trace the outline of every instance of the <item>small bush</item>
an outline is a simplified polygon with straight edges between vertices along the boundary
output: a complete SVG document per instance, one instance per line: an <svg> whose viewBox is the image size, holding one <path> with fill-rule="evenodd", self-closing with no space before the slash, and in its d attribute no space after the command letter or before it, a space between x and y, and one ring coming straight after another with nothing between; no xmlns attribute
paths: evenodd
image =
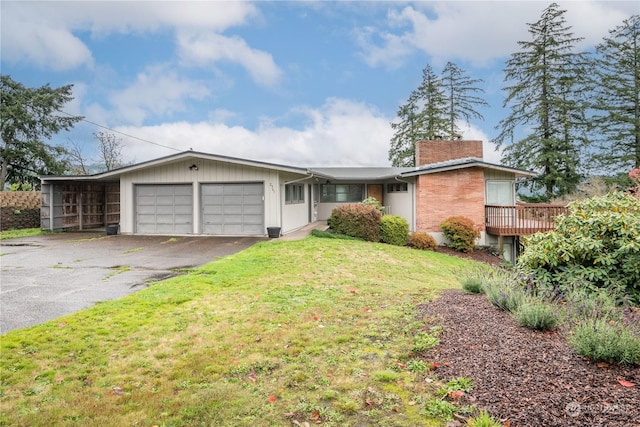
<svg viewBox="0 0 640 427"><path fill-rule="evenodd" d="M530 329L543 331L555 329L559 322L556 306L534 299L530 299L524 301L518 308L515 313L517 319L520 324Z"/></svg>
<svg viewBox="0 0 640 427"><path fill-rule="evenodd" d="M493 305L502 310L514 313L524 301L527 294L526 293L522 277L513 271L494 268L487 276L483 285L484 291L488 299Z"/></svg>
<svg viewBox="0 0 640 427"><path fill-rule="evenodd" d="M483 282L480 278L474 277L466 277L461 280L461 284L464 291L471 294L478 294L484 292L483 286Z"/></svg>
<svg viewBox="0 0 640 427"><path fill-rule="evenodd" d="M399 246L405 246L407 242L409 230L409 225L406 219L402 217L394 215L386 215L381 218L381 228L380 233L382 242Z"/></svg>
<svg viewBox="0 0 640 427"><path fill-rule="evenodd" d="M422 250L433 250L438 246L434 238L430 234L422 232L415 232L409 236L407 243L408 246L414 248Z"/></svg>
<svg viewBox="0 0 640 427"><path fill-rule="evenodd" d="M444 236L448 239L450 248L464 252L472 252L476 246L476 239L480 238L480 233L474 225L473 221L471 219L461 216L455 216L449 218L440 224L440 228L443 230Z"/></svg>
<svg viewBox="0 0 640 427"><path fill-rule="evenodd" d="M369 205L374 207L380 211L383 215L385 213L385 209L376 198L372 197L369 197L362 201L362 204Z"/></svg>
<svg viewBox="0 0 640 427"><path fill-rule="evenodd" d="M335 233L347 235L369 241L377 242L380 241L380 226L382 215L380 211L373 206L362 204L346 204L334 208L328 220L328 224Z"/></svg>
<svg viewBox="0 0 640 427"><path fill-rule="evenodd" d="M571 289L564 298L564 306L567 317L570 322L579 323L584 320L595 319L600 319L616 321L623 321L623 304L616 292L605 289L588 290L583 287L576 286L575 288Z"/></svg>
<svg viewBox="0 0 640 427"><path fill-rule="evenodd" d="M573 330L569 339L570 344L578 354L591 360L597 362L599 361L629 365L640 364L640 338L632 333L624 324L603 319L588 319L578 324Z"/></svg>

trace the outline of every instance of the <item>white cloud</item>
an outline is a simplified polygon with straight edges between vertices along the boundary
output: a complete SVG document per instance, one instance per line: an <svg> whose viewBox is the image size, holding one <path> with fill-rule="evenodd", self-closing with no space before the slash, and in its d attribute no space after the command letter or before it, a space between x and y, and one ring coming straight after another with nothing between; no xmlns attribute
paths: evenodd
<svg viewBox="0 0 640 427"><path fill-rule="evenodd" d="M25 3L7 2L2 2L2 17L0 39L3 60L14 62L25 62L34 64L39 67L58 71L70 69L83 65L91 65L93 61L92 54L84 43L60 23L47 21L46 16L33 15L30 7L24 7Z"/></svg>
<svg viewBox="0 0 640 427"><path fill-rule="evenodd" d="M533 23L539 20L543 10L549 4L538 2L441 1L437 2L419 2L401 9L393 9L388 12L387 28L367 27L356 32L357 40L367 63L372 66L397 66L399 61L416 52L423 52L431 56L431 64L438 65L450 60L461 60L468 61L475 65L482 66L517 51L517 41L529 39L527 23ZM560 9L567 9L565 17L575 36L585 38L584 47L592 46L600 41L607 31L621 24L622 20L637 12L637 2L613 2L573 1L560 4Z"/></svg>
<svg viewBox="0 0 640 427"><path fill-rule="evenodd" d="M150 67L136 76L135 82L126 88L109 96L109 101L114 108L113 117L120 122L127 122L139 125L143 123L146 118L152 115L155 117L170 116L172 112L182 111L186 108L184 100L189 99L202 99L208 95L209 91L206 85L180 77L175 71L170 70L163 66L158 65Z"/></svg>
<svg viewBox="0 0 640 427"><path fill-rule="evenodd" d="M332 98L319 108L300 108L296 112L304 115L307 121L303 129L294 129L275 125L267 120L255 130L222 124L177 122L145 127L118 127L116 130L183 151L191 149L204 152L296 166L388 166L387 154L392 133L388 118L384 117L372 106L343 99ZM130 160L141 161L174 153L170 150L130 138L122 137L125 144L124 155Z"/></svg>
<svg viewBox="0 0 640 427"><path fill-rule="evenodd" d="M201 66L207 65L222 61L237 63L243 66L257 84L265 86L274 86L279 80L282 73L269 53L251 48L244 40L238 37L228 37L211 32L191 32L179 34L177 40L179 50L183 62L190 65L195 64Z"/></svg>
<svg viewBox="0 0 640 427"><path fill-rule="evenodd" d="M463 139L468 140L479 140L483 142L483 160L490 163L501 164L501 156L502 150L497 150L495 144L491 142L487 134L481 129L473 125L458 123L458 127L462 130Z"/></svg>
<svg viewBox="0 0 640 427"><path fill-rule="evenodd" d="M3 59L14 63L25 62L56 70L69 70L80 66L93 64L93 58L88 46L75 34L88 31L95 37L105 37L113 33L149 33L164 29L170 29L176 32L198 30L221 32L233 26L243 25L249 18L258 15L257 9L249 2L172 2L158 1L154 2L88 1L59 2L55 1L2 1L1 47Z"/></svg>

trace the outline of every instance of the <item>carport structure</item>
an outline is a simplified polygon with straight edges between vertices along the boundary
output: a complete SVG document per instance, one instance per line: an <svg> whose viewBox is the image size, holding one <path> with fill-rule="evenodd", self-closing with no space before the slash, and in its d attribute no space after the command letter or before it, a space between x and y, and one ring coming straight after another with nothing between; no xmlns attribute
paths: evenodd
<svg viewBox="0 0 640 427"><path fill-rule="evenodd" d="M42 176L42 203L41 228L49 230L101 228L111 224L119 224L121 234L177 235L265 236L269 227L281 227L283 232L294 230L309 223L309 209L287 216L287 225L283 225L283 217L286 213L284 195L286 183L308 179L313 175L306 169L190 151L181 153L93 175L73 176Z"/></svg>
<svg viewBox="0 0 640 427"><path fill-rule="evenodd" d="M109 224L118 224L120 220L120 187L118 181L68 181L56 182L55 178L51 181L43 181L41 189L41 228L48 230L75 229L82 230L104 227Z"/></svg>

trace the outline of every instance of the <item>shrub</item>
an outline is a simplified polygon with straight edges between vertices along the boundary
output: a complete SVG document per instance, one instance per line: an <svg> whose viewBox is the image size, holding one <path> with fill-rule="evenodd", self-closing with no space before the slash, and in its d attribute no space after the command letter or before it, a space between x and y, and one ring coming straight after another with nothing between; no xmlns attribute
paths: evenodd
<svg viewBox="0 0 640 427"><path fill-rule="evenodd" d="M623 321L623 311L621 307L623 304L614 292L604 289L588 290L582 287L576 287L567 293L563 300L567 318L570 322L579 323L584 320L593 319L603 319L609 321Z"/></svg>
<svg viewBox="0 0 640 427"><path fill-rule="evenodd" d="M430 234L422 232L415 232L409 236L407 243L408 246L418 249L423 250L433 250L438 246L435 240Z"/></svg>
<svg viewBox="0 0 640 427"><path fill-rule="evenodd" d="M630 365L640 364L640 338L632 333L623 323L608 321L604 319L587 319L578 324L573 330L569 339L569 343L577 353L596 362L600 361Z"/></svg>
<svg viewBox="0 0 640 427"><path fill-rule="evenodd" d="M461 216L453 216L444 221L440 225L440 227L443 231L444 235L448 240L451 248L464 252L472 252L476 246L476 239L480 238L480 233L474 225L473 221L471 219Z"/></svg>
<svg viewBox="0 0 640 427"><path fill-rule="evenodd" d="M380 233L382 242L399 246L405 246L407 242L409 230L409 225L406 219L402 217L394 215L386 215L381 218L381 224Z"/></svg>
<svg viewBox="0 0 640 427"><path fill-rule="evenodd" d="M524 326L530 329L543 331L555 329L559 322L556 306L534 299L529 299L522 302L515 312L516 317L520 325Z"/></svg>
<svg viewBox="0 0 640 427"><path fill-rule="evenodd" d="M382 215L380 211L371 205L359 204L346 204L334 208L328 220L328 224L335 233L342 234L363 239L364 240L376 242L380 241L380 226Z"/></svg>
<svg viewBox="0 0 640 427"><path fill-rule="evenodd" d="M602 288L619 291L636 303L640 303L640 201L633 197L619 192L614 192L607 195L574 202L569 205L569 213L556 218L557 226L555 231L536 234L525 239L525 250L518 260L519 266L524 271L532 274L536 281L545 284L561 293L567 292L567 287L578 284L588 289Z"/></svg>
<svg viewBox="0 0 640 427"><path fill-rule="evenodd" d="M526 294L523 278L514 271L494 268L487 274L483 287L485 293L488 299L493 305L502 310L514 313L524 301Z"/></svg>
<svg viewBox="0 0 640 427"><path fill-rule="evenodd" d="M362 201L362 204L369 205L374 207L380 211L383 215L385 213L385 209L375 197L369 197Z"/></svg>
<svg viewBox="0 0 640 427"><path fill-rule="evenodd" d="M472 294L478 294L484 292L483 286L483 282L480 278L474 277L464 277L461 281L462 287L465 292Z"/></svg>

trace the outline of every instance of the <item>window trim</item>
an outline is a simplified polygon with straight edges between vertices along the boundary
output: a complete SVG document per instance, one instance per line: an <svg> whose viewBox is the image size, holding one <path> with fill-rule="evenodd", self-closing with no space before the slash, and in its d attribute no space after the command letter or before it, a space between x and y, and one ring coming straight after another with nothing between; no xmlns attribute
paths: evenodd
<svg viewBox="0 0 640 427"><path fill-rule="evenodd" d="M408 191L408 184L403 182L398 182L396 183L387 183L387 193L407 193Z"/></svg>
<svg viewBox="0 0 640 427"><path fill-rule="evenodd" d="M499 179L490 179L485 181L485 200L487 205L504 206L515 206L515 180ZM499 200L501 197L494 197L499 192L491 192L489 187L494 185L499 186L504 186L503 191L508 185L509 189L509 199L508 204L504 204L504 201ZM488 203L493 202L495 203Z"/></svg>
<svg viewBox="0 0 640 427"><path fill-rule="evenodd" d="M293 184L285 184L285 205L304 204L305 202L305 195L304 184L295 183Z"/></svg>
<svg viewBox="0 0 640 427"><path fill-rule="evenodd" d="M345 184L321 184L320 193L320 203L362 203L365 192L365 184L343 183ZM328 187L333 187L333 191L327 194L325 190ZM338 200L338 195L344 196L344 200ZM338 192L339 187L344 190L344 186L347 190Z"/></svg>

